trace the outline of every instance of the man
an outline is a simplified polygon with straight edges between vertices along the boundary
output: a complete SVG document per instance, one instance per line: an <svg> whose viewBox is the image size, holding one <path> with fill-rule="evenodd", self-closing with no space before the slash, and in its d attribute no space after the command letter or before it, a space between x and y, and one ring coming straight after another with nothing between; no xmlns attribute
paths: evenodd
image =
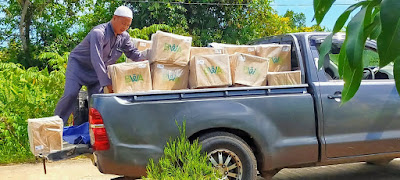
<svg viewBox="0 0 400 180"><path fill-rule="evenodd" d="M103 93L103 88L107 88L109 92L113 92L111 81L107 73L107 66L115 63L122 54L123 52L129 58L133 60L138 61L146 59L148 51L139 52L134 46L130 39L129 35L126 31L131 24L133 16L132 12L127 6L120 6L115 10L114 15L111 21L94 27L79 45L73 49L69 56L67 69L66 70L66 78L64 94L59 101L55 110L55 115L62 117L65 126L68 119L72 112L80 90L83 85L87 86L89 98L92 94Z"/></svg>

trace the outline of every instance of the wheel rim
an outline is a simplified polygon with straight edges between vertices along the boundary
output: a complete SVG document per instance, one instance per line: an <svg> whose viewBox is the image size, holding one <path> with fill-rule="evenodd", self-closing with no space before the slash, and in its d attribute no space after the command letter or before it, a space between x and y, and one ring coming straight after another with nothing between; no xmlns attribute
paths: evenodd
<svg viewBox="0 0 400 180"><path fill-rule="evenodd" d="M223 177L216 177L220 180L241 180L242 178L242 174L243 170L242 168L242 164L238 156L233 152L229 150L225 149L217 149L207 154L210 162L211 162L213 167L218 171L219 171L222 176Z"/></svg>

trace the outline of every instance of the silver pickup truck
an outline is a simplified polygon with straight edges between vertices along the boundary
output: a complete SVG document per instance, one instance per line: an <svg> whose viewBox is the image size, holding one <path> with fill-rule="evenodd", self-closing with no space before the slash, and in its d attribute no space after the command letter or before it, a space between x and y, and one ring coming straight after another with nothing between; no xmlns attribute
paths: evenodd
<svg viewBox="0 0 400 180"><path fill-rule="evenodd" d="M102 173L122 175L132 177L139 177L145 174L145 167L150 158L157 159L162 156L164 146L169 139L178 136L179 132L175 120L180 124L186 120L186 132L190 140L199 139L213 166L225 174L225 179L241 179L246 180L255 179L258 173L267 179L283 168L314 166L364 161L372 163L384 163L400 156L400 100L393 78L393 65L379 68L369 64L365 65L364 78L356 95L352 100L341 106L341 93L344 83L339 77L336 62L328 56L324 59L324 67L319 71L317 67L319 45L328 33L297 33L260 39L251 44L265 44L274 43L291 45L292 70L301 70L302 85L288 86L238 87L206 89L200 89L123 94L97 94L92 96L89 105L89 120L95 164ZM344 34L335 35L331 54L337 54L344 39ZM376 55L376 41L368 41L364 50Z"/></svg>

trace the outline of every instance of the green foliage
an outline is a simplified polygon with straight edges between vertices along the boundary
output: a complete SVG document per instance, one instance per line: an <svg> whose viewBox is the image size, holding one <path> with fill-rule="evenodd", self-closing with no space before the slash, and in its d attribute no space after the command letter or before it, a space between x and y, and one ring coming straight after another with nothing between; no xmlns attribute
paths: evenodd
<svg viewBox="0 0 400 180"><path fill-rule="evenodd" d="M65 77L65 71L67 54L62 57L60 55L52 53L41 54L41 58L48 58L51 65L49 68L54 69L50 73L47 68L40 70L36 67L32 67L27 69L18 64L12 63L0 63L0 86L4 88L0 88L0 164L9 163L32 161L34 158L29 149L29 142L27 134L27 119L32 118L38 118L52 116L56 105L63 92Z"/></svg>
<svg viewBox="0 0 400 180"><path fill-rule="evenodd" d="M379 58L374 58L374 61L379 61L379 66L382 68L390 63L394 63L394 74L399 73L395 71L398 66L400 55L400 12L396 9L400 9L400 3L396 0L363 0L349 7L338 19L335 24L334 29L332 34L334 34L341 30L348 19L351 12L358 10L357 14L350 20L346 33L346 39L342 46L339 57L339 73L343 78L345 82L342 95L342 104L351 99L357 92L362 80L363 68L366 62L364 58L368 57L363 54L365 43L368 38L377 40ZM314 0L315 14L318 23L320 23L325 15L328 11L335 0ZM329 35L325 40L320 47L320 58L319 67L321 67L322 61L329 52L332 44L332 35ZM400 94L399 76L395 74L395 79L397 90Z"/></svg>
<svg viewBox="0 0 400 180"><path fill-rule="evenodd" d="M48 65L36 56L42 52L53 51L62 54L71 51L74 47L81 39L77 38L73 33L77 28L76 23L82 13L86 11L87 7L91 5L87 1L79 0L56 1L52 0L38 0L34 1L22 0L11 0L9 1L0 3L0 10L5 13L5 17L0 19L0 34L2 34L2 38L0 38L0 44L7 42L9 49L12 53L5 61L19 63L27 68L35 66L41 69L45 68ZM26 7L26 13L22 10ZM23 44L24 40L26 41L26 45Z"/></svg>
<svg viewBox="0 0 400 180"><path fill-rule="evenodd" d="M295 13L295 12L291 10L287 10L287 11L284 15L284 17L286 17L290 19L291 21L289 24L289 26L293 29L297 28L306 27L306 17L304 13Z"/></svg>
<svg viewBox="0 0 400 180"><path fill-rule="evenodd" d="M199 145L197 139L192 143L187 139L186 134L186 126L184 121L182 126L177 125L179 129L180 135L179 137L173 140L170 139L166 146L165 145L164 154L156 164L152 158L147 167L147 178L143 177L142 179L169 180L208 180L217 179L214 174L215 173L213 167L209 163L206 153L201 152L201 145Z"/></svg>
<svg viewBox="0 0 400 180"><path fill-rule="evenodd" d="M315 18L318 24L320 24L324 18L326 14L329 10L335 1L336 0L314 0L314 6Z"/></svg>
<svg viewBox="0 0 400 180"><path fill-rule="evenodd" d="M380 13L382 30L378 38L378 43L379 53L381 61L380 62L380 66L382 67L390 63L395 61L400 55L400 13L399 11L400 5L399 1L393 0L383 0L381 5L381 9ZM400 93L400 88L399 91Z"/></svg>
<svg viewBox="0 0 400 180"><path fill-rule="evenodd" d="M154 24L148 27L144 27L141 29L136 28L134 29L129 29L128 32L129 33L131 37L136 38L147 40L150 40L152 34L159 30L168 32L172 32L173 30L174 29L169 26L164 24Z"/></svg>

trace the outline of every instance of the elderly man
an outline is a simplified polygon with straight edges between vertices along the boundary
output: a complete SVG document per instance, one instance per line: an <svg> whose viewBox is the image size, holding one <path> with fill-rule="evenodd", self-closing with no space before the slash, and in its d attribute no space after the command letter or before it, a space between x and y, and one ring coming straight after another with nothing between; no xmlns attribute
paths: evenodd
<svg viewBox="0 0 400 180"><path fill-rule="evenodd" d="M66 80L64 93L57 105L54 113L63 119L65 125L72 112L80 90L83 85L87 86L89 98L92 94L103 93L103 88L107 88L109 92L113 92L111 81L107 74L107 66L115 63L123 53L129 58L133 60L138 61L146 59L147 51L139 52L134 46L130 39L129 35L126 31L131 24L133 15L131 10L125 6L120 6L115 10L114 15L111 21L94 27L81 43L73 49L69 56L67 69L66 70Z"/></svg>

